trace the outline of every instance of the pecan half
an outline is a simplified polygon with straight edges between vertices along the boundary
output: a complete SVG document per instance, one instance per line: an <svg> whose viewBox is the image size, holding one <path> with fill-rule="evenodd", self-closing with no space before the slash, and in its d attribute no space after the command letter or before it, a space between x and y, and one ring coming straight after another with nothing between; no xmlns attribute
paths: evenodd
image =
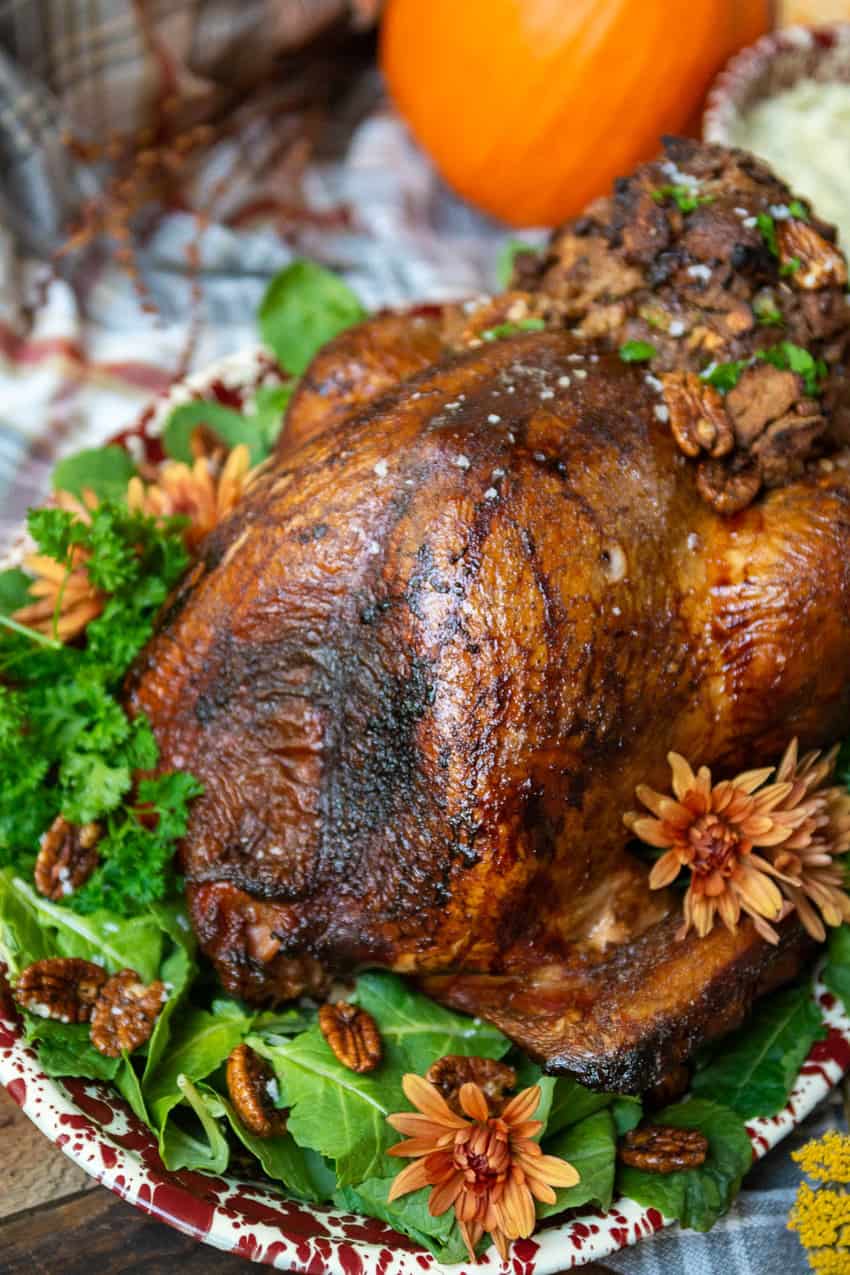
<svg viewBox="0 0 850 1275"><path fill-rule="evenodd" d="M708 1140L699 1130L660 1125L647 1125L627 1133L618 1150L619 1158L624 1164L653 1173L668 1174L700 1166L705 1162L708 1150Z"/></svg>
<svg viewBox="0 0 850 1275"><path fill-rule="evenodd" d="M794 286L806 290L815 290L830 286L844 287L848 279L847 265L843 255L837 247L824 238L808 223L794 218L790 218L777 223L777 237L780 265L786 269Z"/></svg>
<svg viewBox="0 0 850 1275"><path fill-rule="evenodd" d="M89 1021L99 993L107 979L107 973L99 966L86 960L75 958L48 958L36 962L22 971L16 982L13 995L19 1004L36 1015L66 1023L80 1023Z"/></svg>
<svg viewBox="0 0 850 1275"><path fill-rule="evenodd" d="M146 987L136 972L130 969L123 969L109 979L100 990L91 1018L91 1040L98 1052L108 1057L118 1057L124 1052L130 1053L149 1038L167 996L164 984L157 980Z"/></svg>
<svg viewBox="0 0 850 1275"><path fill-rule="evenodd" d="M734 432L722 397L717 389L693 372L677 371L664 374L661 378L665 403L669 412L670 427L679 448L685 455L694 458L705 452L714 459L729 454L734 445Z"/></svg>
<svg viewBox="0 0 850 1275"><path fill-rule="evenodd" d="M96 849L101 833L100 825L94 822L81 825L72 824L60 815L53 822L43 836L36 861L34 875L36 887L41 894L50 899L56 901L72 893L86 882L98 864L98 855Z"/></svg>
<svg viewBox="0 0 850 1275"><path fill-rule="evenodd" d="M715 460L702 460L697 469L697 487L703 499L720 514L729 515L739 512L750 505L760 491L762 480L758 465L748 457L738 454L731 465Z"/></svg>
<svg viewBox="0 0 850 1275"><path fill-rule="evenodd" d="M288 1112L275 1106L278 1097L277 1084L272 1068L252 1049L244 1043L235 1047L228 1058L226 1068L226 1081L229 1095L239 1120L249 1132L262 1139L283 1135L286 1130Z"/></svg>
<svg viewBox="0 0 850 1275"><path fill-rule="evenodd" d="M435 1085L452 1110L461 1115L459 1092L464 1083L473 1083L479 1086L484 1093L492 1116L498 1115L504 1106L507 1092L515 1088L517 1081L516 1071L513 1067L491 1059L453 1055L447 1055L434 1062L426 1072L426 1079Z"/></svg>
<svg viewBox="0 0 850 1275"><path fill-rule="evenodd" d="M382 1056L382 1043L376 1023L368 1012L347 1002L321 1005L318 1015L319 1026L326 1041L338 1060L350 1070L362 1074L374 1070L380 1063Z"/></svg>

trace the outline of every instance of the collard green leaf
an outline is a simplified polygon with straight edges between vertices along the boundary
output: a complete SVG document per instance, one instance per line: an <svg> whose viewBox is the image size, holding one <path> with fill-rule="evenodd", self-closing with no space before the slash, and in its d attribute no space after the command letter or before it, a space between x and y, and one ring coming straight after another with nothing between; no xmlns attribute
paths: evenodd
<svg viewBox="0 0 850 1275"><path fill-rule="evenodd" d="M545 1139L544 1152L567 1161L579 1172L580 1180L574 1187L556 1189L557 1201L552 1204L536 1203L537 1216L542 1218L591 1202L605 1209L609 1208L612 1201L616 1166L616 1128L610 1110L601 1110Z"/></svg>
<svg viewBox="0 0 850 1275"><path fill-rule="evenodd" d="M251 465L259 464L269 454L279 434L292 389L286 385L262 387L257 391L252 411L244 414L215 401L201 400L181 404L172 411L166 423L162 438L164 450L170 458L188 463L193 461L191 442L195 430L200 426L206 427L229 449L241 444L248 447Z"/></svg>
<svg viewBox="0 0 850 1275"><path fill-rule="evenodd" d="M170 1038L157 1064L143 1080L143 1092L154 1128L161 1133L173 1108L182 1101L181 1077L193 1082L207 1078L240 1042L250 1027L250 1018L219 1017L205 1010L192 1008L172 1019Z"/></svg>
<svg viewBox="0 0 850 1275"><path fill-rule="evenodd" d="M179 1098L189 1110L184 1113L185 1124L170 1119L162 1129L159 1141L159 1153L168 1170L189 1169L217 1174L225 1173L230 1157L229 1144L220 1124L209 1104L188 1077L180 1075L177 1081ZM188 1121L192 1118L192 1128L188 1128Z"/></svg>
<svg viewBox="0 0 850 1275"><path fill-rule="evenodd" d="M47 934L40 924L36 910L29 901L28 894L15 888L16 877L12 869L0 870L0 958L6 965L11 976L15 977L27 966L50 955L51 951Z"/></svg>
<svg viewBox="0 0 850 1275"><path fill-rule="evenodd" d="M386 1202L393 1178L371 1178L354 1187L340 1187L333 1196L335 1206L345 1210L378 1218L422 1247L428 1250L443 1263L451 1264L463 1261L466 1257L466 1250L452 1208L435 1219L428 1211L429 1188L413 1192L391 1203Z"/></svg>
<svg viewBox="0 0 850 1275"><path fill-rule="evenodd" d="M421 1074L437 1059L447 1054L500 1058L510 1049L510 1041L491 1024L446 1009L414 989L399 976L378 972L361 974L357 982L356 1001L374 1017L380 1029L383 1042L398 1051L394 1060L406 1070Z"/></svg>
<svg viewBox="0 0 850 1275"><path fill-rule="evenodd" d="M120 1063L114 1082L123 1097L139 1120L146 1124L150 1124L145 1104L139 1077L130 1059L126 1057L116 1061Z"/></svg>
<svg viewBox="0 0 850 1275"><path fill-rule="evenodd" d="M752 1148L742 1119L730 1109L702 1099L693 1098L660 1111L653 1116L654 1123L698 1129L709 1139L709 1151L706 1161L701 1167L667 1175L655 1174L620 1165L617 1178L617 1186L621 1194L644 1206L657 1208L666 1218L679 1221L681 1225L699 1231L707 1231L727 1210L752 1162Z"/></svg>
<svg viewBox="0 0 850 1275"><path fill-rule="evenodd" d="M846 1009L850 1012L850 925L846 924L829 930L827 957L822 976L823 981L828 988L841 999Z"/></svg>
<svg viewBox="0 0 850 1275"><path fill-rule="evenodd" d="M45 956L79 957L102 965L111 974L124 967L134 968L146 983L157 977L163 953L163 932L155 917L148 913L132 918L121 918L105 911L81 916L38 895L32 887L11 873L4 873L0 879L0 913L4 934L8 925L13 960L17 970Z"/></svg>
<svg viewBox="0 0 850 1275"><path fill-rule="evenodd" d="M0 615L8 615L31 602L29 591L31 579L25 572L16 568L11 568L0 572Z"/></svg>
<svg viewBox="0 0 850 1275"><path fill-rule="evenodd" d="M53 1076L75 1076L99 1080L115 1080L121 1069L123 1060L103 1057L91 1044L88 1024L67 1024L38 1017L29 1013L24 1013L25 1037L28 1043L33 1044L36 1048L40 1065L47 1074Z"/></svg>
<svg viewBox="0 0 850 1275"><path fill-rule="evenodd" d="M622 1095L616 1097L611 1106L611 1111L618 1137L636 1127L639 1123L643 1114L643 1107L640 1099L634 1096Z"/></svg>
<svg viewBox="0 0 850 1275"><path fill-rule="evenodd" d="M130 478L136 474L136 467L127 451L119 445L112 444L102 447L80 451L58 462L52 472L52 483L54 491L64 491L80 498L86 490L90 490L100 499L124 499Z"/></svg>
<svg viewBox="0 0 850 1275"><path fill-rule="evenodd" d="M505 241L499 251L496 262L496 281L500 289L506 289L512 277L517 256L526 253L536 254L535 246L519 239L511 238Z"/></svg>
<svg viewBox="0 0 850 1275"><path fill-rule="evenodd" d="M557 1078L547 1126L547 1136L553 1135L563 1129L582 1121L590 1115L611 1105L614 1095L593 1091L583 1086L570 1077L565 1076Z"/></svg>
<svg viewBox="0 0 850 1275"><path fill-rule="evenodd" d="M284 269L270 282L260 307L259 322L262 339L275 355L282 367L292 374L299 375L304 371L318 350L340 332L365 318L366 313L356 295L341 278L311 261L299 260Z"/></svg>
<svg viewBox="0 0 850 1275"><path fill-rule="evenodd" d="M303 1199L318 1202L332 1198L336 1180L335 1174L315 1152L299 1147L288 1133L281 1137L259 1138L251 1134L238 1118L229 1100L208 1086L200 1082L194 1087L213 1117L226 1120L235 1136L259 1161L265 1173L274 1180L282 1183L287 1189Z"/></svg>
<svg viewBox="0 0 850 1275"><path fill-rule="evenodd" d="M398 1167L385 1156L385 1150L399 1138L385 1121L390 1113L410 1109L400 1086L404 1068L386 1059L374 1073L359 1075L338 1063L318 1027L314 1027L285 1044L271 1045L260 1037L249 1036L248 1043L272 1063L290 1110L288 1129L299 1146L311 1148L336 1163L339 1186L355 1185L370 1177L390 1176Z"/></svg>
<svg viewBox="0 0 850 1275"><path fill-rule="evenodd" d="M812 998L810 987L806 984L785 989L758 1003L751 1020L741 1029L721 1042L710 1054L709 1061L696 1072L691 1085L693 1096L707 1098L731 1108L745 1118L774 1115L784 1107L795 1082L801 1065L813 1043L825 1035L819 1008Z"/></svg>

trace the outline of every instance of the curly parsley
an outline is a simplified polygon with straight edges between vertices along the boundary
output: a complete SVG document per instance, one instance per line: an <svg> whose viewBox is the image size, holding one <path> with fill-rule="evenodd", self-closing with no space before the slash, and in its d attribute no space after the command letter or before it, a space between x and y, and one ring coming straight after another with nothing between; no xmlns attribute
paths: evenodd
<svg viewBox="0 0 850 1275"><path fill-rule="evenodd" d="M159 758L156 742L145 716L129 719L120 702L120 685L126 669L151 634L154 615L188 563L177 520L161 525L115 501L106 501L92 510L89 523L64 510L53 508L30 511L28 526L39 553L70 569L75 551L86 553L86 569L93 584L108 597L101 615L89 624L84 645L67 645L28 631L0 613L0 865L24 869L32 864L40 836L59 813L76 825L97 820L105 829L98 847L100 865L85 887L66 901L79 911L107 906L123 914L164 895L169 885L174 842L185 830L189 801L201 790L191 775L166 775L136 783L137 773L153 770Z"/></svg>

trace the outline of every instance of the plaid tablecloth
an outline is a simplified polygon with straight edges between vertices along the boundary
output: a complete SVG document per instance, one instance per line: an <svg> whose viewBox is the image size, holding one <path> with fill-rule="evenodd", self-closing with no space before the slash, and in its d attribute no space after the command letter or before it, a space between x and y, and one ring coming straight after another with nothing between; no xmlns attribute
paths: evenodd
<svg viewBox="0 0 850 1275"><path fill-rule="evenodd" d="M342 272L369 307L465 296L494 286L495 259L506 234L450 196L382 100L380 83L369 67L343 77L324 112L316 104L316 76L299 50L309 37L330 24L338 39L375 13L375 0L61 0L0 0L0 545L20 523L27 506L43 498L56 457L106 438L132 422L151 396L163 392L174 378L256 341L254 315L267 280L296 255L309 255ZM837 1094L753 1172L731 1214L706 1237L673 1229L606 1262L611 1269L633 1275L795 1275L809 1269L796 1237L784 1228L799 1176L788 1152L844 1118ZM53 254L73 229L83 205L108 193L109 167L68 146L66 130L92 141L138 129L165 102L177 102L180 124L217 119L215 139L182 171L155 215L142 208L132 222L142 279L155 311L150 314L107 237L55 261ZM313 146L305 168L304 130ZM197 209L203 210L203 234L198 235ZM245 82L261 80L246 96Z"/></svg>

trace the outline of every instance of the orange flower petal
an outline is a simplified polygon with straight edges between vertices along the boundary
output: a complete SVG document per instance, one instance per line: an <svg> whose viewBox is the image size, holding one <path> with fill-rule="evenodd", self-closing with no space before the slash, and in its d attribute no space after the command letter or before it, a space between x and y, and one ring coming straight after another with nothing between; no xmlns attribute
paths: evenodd
<svg viewBox="0 0 850 1275"><path fill-rule="evenodd" d="M638 818L633 821L631 829L635 836L646 843L660 849L669 849L674 843L674 838L664 824L655 819L649 818Z"/></svg>
<svg viewBox="0 0 850 1275"><path fill-rule="evenodd" d="M408 1193L429 1185L426 1169L423 1160L419 1160L405 1167L394 1179L387 1198L391 1202Z"/></svg>
<svg viewBox="0 0 850 1275"><path fill-rule="evenodd" d="M670 751L667 758L672 774L672 788L675 795L681 802L696 785L696 778L687 760L680 754Z"/></svg>
<svg viewBox="0 0 850 1275"><path fill-rule="evenodd" d="M437 1217L447 1211L455 1202L463 1186L463 1177L460 1172L456 1172L442 1183L434 1187L429 1196L428 1209L431 1216Z"/></svg>
<svg viewBox="0 0 850 1275"><path fill-rule="evenodd" d="M487 1121L489 1117L489 1108L485 1095L478 1085L468 1081L462 1085L459 1092L459 1102L464 1113L474 1120L482 1123Z"/></svg>
<svg viewBox="0 0 850 1275"><path fill-rule="evenodd" d="M452 1112L436 1087L416 1074L406 1073L402 1080L402 1089L409 1101L431 1120L447 1128L466 1128L468 1121Z"/></svg>
<svg viewBox="0 0 850 1275"><path fill-rule="evenodd" d="M671 850L659 858L653 866L649 878L649 887L654 890L666 887L679 875L682 865L677 854Z"/></svg>
<svg viewBox="0 0 850 1275"><path fill-rule="evenodd" d="M505 1106L501 1114L502 1121L509 1126L522 1122L530 1118L536 1111L540 1103L541 1093L539 1086L532 1086L520 1092Z"/></svg>

